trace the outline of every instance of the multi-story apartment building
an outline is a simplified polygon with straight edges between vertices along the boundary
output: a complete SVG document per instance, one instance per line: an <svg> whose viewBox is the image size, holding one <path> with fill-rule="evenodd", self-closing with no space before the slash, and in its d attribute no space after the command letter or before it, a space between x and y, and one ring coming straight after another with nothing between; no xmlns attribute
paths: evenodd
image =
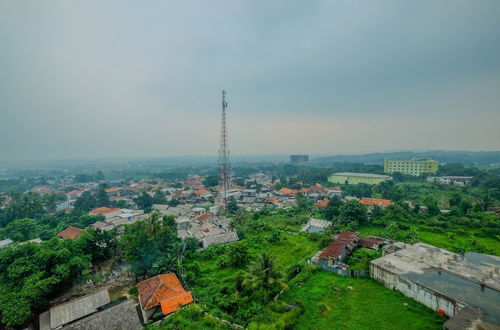
<svg viewBox="0 0 500 330"><path fill-rule="evenodd" d="M419 176L423 174L436 174L438 170L439 163L437 161L430 159L421 159L413 158L409 160L384 159L384 173L390 173L399 172L405 174L415 176Z"/></svg>

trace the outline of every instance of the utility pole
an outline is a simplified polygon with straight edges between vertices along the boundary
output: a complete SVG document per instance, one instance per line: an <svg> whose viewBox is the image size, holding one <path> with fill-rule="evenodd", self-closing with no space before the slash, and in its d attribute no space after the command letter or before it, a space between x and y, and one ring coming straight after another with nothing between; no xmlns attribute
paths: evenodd
<svg viewBox="0 0 500 330"><path fill-rule="evenodd" d="M226 101L226 91L222 90L222 113L221 118L220 139L220 143L218 155L219 171L219 179L220 193L218 207L219 205L219 214L224 214L226 211L228 199L228 192L230 184L230 173L229 156L229 152L227 142L226 115L227 102Z"/></svg>

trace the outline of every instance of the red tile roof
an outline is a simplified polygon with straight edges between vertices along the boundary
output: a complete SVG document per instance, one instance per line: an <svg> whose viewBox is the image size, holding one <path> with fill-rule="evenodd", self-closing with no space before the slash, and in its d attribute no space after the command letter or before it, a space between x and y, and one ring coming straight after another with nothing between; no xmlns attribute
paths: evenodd
<svg viewBox="0 0 500 330"><path fill-rule="evenodd" d="M361 204L368 206L376 205L385 207L390 205L391 204L391 200L380 199L372 198L362 198L360 201Z"/></svg>
<svg viewBox="0 0 500 330"><path fill-rule="evenodd" d="M67 194L72 195L76 195L81 193L81 191L77 190L74 190L67 192Z"/></svg>
<svg viewBox="0 0 500 330"><path fill-rule="evenodd" d="M112 208L104 207L101 207L94 209L89 212L89 213L93 214L98 215L106 214L118 211L121 209L119 208Z"/></svg>
<svg viewBox="0 0 500 330"><path fill-rule="evenodd" d="M74 227L70 226L56 235L58 236L58 237L71 239L75 239L79 236L85 231L81 229Z"/></svg>
<svg viewBox="0 0 500 330"><path fill-rule="evenodd" d="M186 292L180 283L176 275L172 273L168 274L161 274L141 282L137 285L139 293L139 298L142 310L148 310L160 306L164 314L168 314L177 310L182 306L191 303L193 299L190 291Z"/></svg>
<svg viewBox="0 0 500 330"><path fill-rule="evenodd" d="M195 193L197 195L202 195L209 192L208 190L204 189L198 189L200 190L196 190Z"/></svg>
<svg viewBox="0 0 500 330"><path fill-rule="evenodd" d="M297 193L297 191L292 189L286 188L282 188L278 191L285 195L292 195Z"/></svg>
<svg viewBox="0 0 500 330"><path fill-rule="evenodd" d="M343 232L338 235L336 239L328 246L323 250L319 256L319 258L332 259L336 259L340 257L346 248L351 244L353 248L357 245L358 233L356 232Z"/></svg>
<svg viewBox="0 0 500 330"><path fill-rule="evenodd" d="M208 212L198 217L197 220L202 221L214 215Z"/></svg>
<svg viewBox="0 0 500 330"><path fill-rule="evenodd" d="M308 188L303 188L298 191L300 193L306 193L310 191L310 189Z"/></svg>
<svg viewBox="0 0 500 330"><path fill-rule="evenodd" d="M107 193L117 192L121 189L114 187L106 189L105 190L106 194Z"/></svg>
<svg viewBox="0 0 500 330"><path fill-rule="evenodd" d="M323 200L319 201L315 204L317 208L326 208L328 206L329 202L326 198L325 200Z"/></svg>

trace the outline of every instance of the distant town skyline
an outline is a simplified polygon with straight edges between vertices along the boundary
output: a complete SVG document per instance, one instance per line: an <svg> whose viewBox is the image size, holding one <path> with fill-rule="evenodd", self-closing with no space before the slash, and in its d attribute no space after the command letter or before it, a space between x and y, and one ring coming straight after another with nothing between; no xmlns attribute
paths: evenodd
<svg viewBox="0 0 500 330"><path fill-rule="evenodd" d="M229 1L201 2L189 1L144 3L116 1L48 1L44 2L4 1L0 3L0 73L0 160L130 157L154 157L217 154L220 116L220 92L227 89L229 150L236 155L272 154L348 154L401 150L500 150L500 2L495 0L422 2L396 1Z"/></svg>

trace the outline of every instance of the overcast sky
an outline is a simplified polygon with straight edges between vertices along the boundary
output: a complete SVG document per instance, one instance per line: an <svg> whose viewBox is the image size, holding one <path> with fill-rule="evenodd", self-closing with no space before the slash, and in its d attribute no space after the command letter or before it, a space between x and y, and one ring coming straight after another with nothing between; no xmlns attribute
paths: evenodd
<svg viewBox="0 0 500 330"><path fill-rule="evenodd" d="M215 154L218 148L221 89L228 90L228 130L230 151L235 154L303 153L349 153L412 149L500 150L500 0L342 1L254 1L101 1L44 1L2 0L0 4L0 160L124 156L159 156Z"/></svg>

